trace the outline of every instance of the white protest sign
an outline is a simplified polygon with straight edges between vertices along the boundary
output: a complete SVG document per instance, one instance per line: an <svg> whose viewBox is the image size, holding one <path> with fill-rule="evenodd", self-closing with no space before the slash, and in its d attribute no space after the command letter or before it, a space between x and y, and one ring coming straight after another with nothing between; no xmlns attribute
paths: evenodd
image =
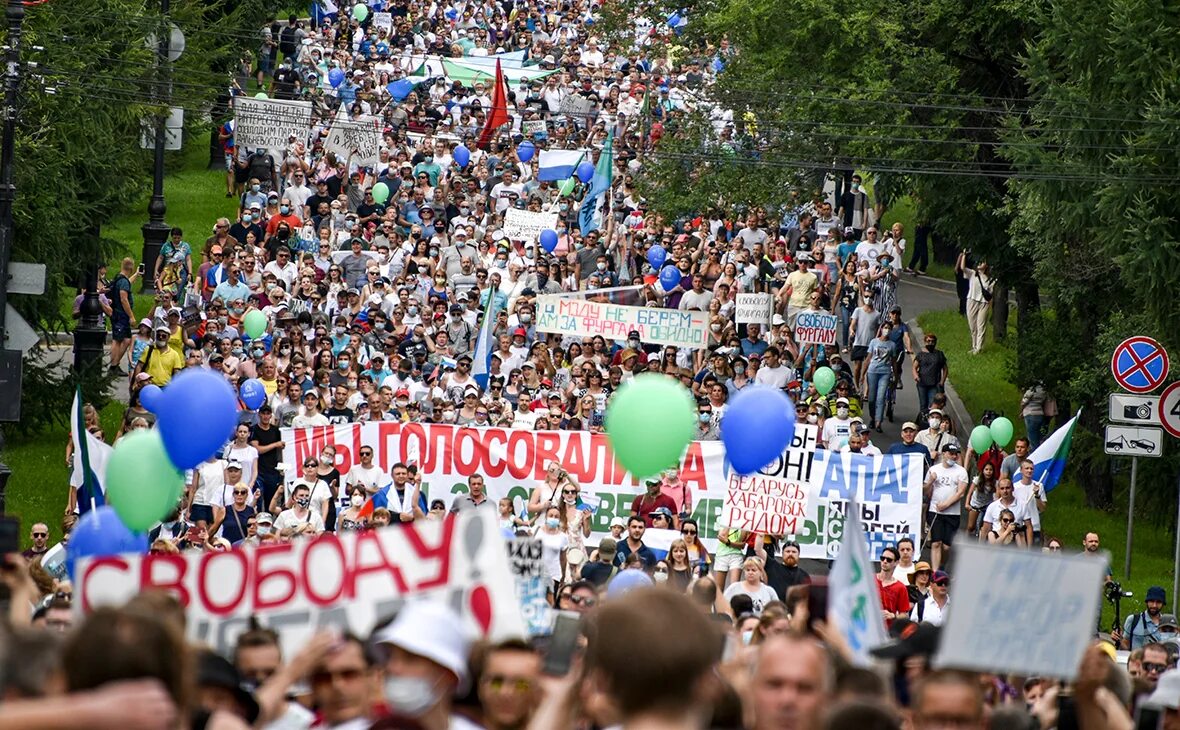
<svg viewBox="0 0 1180 730"><path fill-rule="evenodd" d="M773 295L769 293L738 293L736 299L735 320L738 325L747 324L770 325L772 316L773 300Z"/></svg>
<svg viewBox="0 0 1180 730"><path fill-rule="evenodd" d="M804 310L797 313L795 324L795 339L800 344L837 345L838 317L825 311L814 311Z"/></svg>
<svg viewBox="0 0 1180 730"><path fill-rule="evenodd" d="M811 458L818 444L816 427L809 424L797 424L784 469L772 474L757 473L745 476L734 473L730 474L726 497L720 521L731 528L771 535L793 535L803 531L803 524L806 514Z"/></svg>
<svg viewBox="0 0 1180 730"><path fill-rule="evenodd" d="M502 228L506 237L528 243L535 243L543 230L556 228L558 216L556 212L551 213L535 212L513 208L509 208Z"/></svg>
<svg viewBox="0 0 1180 730"><path fill-rule="evenodd" d="M378 162L381 143L381 127L376 117L363 115L351 120L346 118L341 111L338 115L325 142L325 151L334 152L339 160L347 160L351 154L353 163L359 166L375 168Z"/></svg>
<svg viewBox="0 0 1180 730"><path fill-rule="evenodd" d="M507 550L521 611L529 636L537 636L547 634L551 630L553 621L551 609L546 599L550 582L544 574L543 563L543 546L541 541L536 539L513 539L507 541Z"/></svg>
<svg viewBox="0 0 1180 730"><path fill-rule="evenodd" d="M440 521L426 520L359 532L327 533L316 539L237 548L226 552L190 552L179 555L123 555L79 560L75 586L78 609L84 612L101 605L120 605L143 590L162 589L175 595L186 608L189 637L226 655L254 616L280 631L285 652L297 652L320 626L335 626L365 637L380 619L393 614L408 597L431 596L450 604L477 632L494 640L523 636L524 630L506 550L494 510L468 510Z"/></svg>
<svg viewBox="0 0 1180 730"><path fill-rule="evenodd" d="M955 546L955 575L985 577L982 581L966 579L953 582L947 620L943 624L939 651L935 658L935 666L993 673L1051 677L1070 681L1075 678L1084 652L1093 636L1106 560L1083 556L1059 556L963 542Z"/></svg>
<svg viewBox="0 0 1180 730"><path fill-rule="evenodd" d="M885 642L886 635L872 561L858 514L857 503L853 500L851 512L843 533L840 550L833 563L829 579L828 616L836 625L852 653L853 663L866 668L871 666L869 650Z"/></svg>
<svg viewBox="0 0 1180 730"><path fill-rule="evenodd" d="M393 23L392 14L388 12L374 12L373 17L372 24L375 29L385 29L387 33L391 33L393 28Z"/></svg>
<svg viewBox="0 0 1180 730"><path fill-rule="evenodd" d="M263 147L277 156L282 155L289 146L290 137L294 136L301 141L306 141L311 124L312 102L271 99L258 99L244 96L235 98L233 102L235 117L234 134L236 148L250 152Z"/></svg>
<svg viewBox="0 0 1180 730"><path fill-rule="evenodd" d="M558 113L565 116L572 117L577 121L581 121L585 122L593 107L593 101L587 98L577 94L570 94L563 98L560 104Z"/></svg>
<svg viewBox="0 0 1180 730"><path fill-rule="evenodd" d="M542 120L521 121L521 133L526 136L531 136L537 133L541 133L543 134L547 132L546 122Z"/></svg>
<svg viewBox="0 0 1180 730"><path fill-rule="evenodd" d="M625 340L631 330L637 330L644 343L691 348L701 348L707 345L707 331L706 314L702 312L651 307L637 307L578 299L549 296L537 297L537 331L584 337L600 335L608 339Z"/></svg>

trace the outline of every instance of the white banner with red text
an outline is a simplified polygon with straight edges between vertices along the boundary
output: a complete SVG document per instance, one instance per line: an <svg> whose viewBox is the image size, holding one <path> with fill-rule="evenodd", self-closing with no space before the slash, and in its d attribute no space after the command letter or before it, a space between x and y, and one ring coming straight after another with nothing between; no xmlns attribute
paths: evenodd
<svg viewBox="0 0 1180 730"><path fill-rule="evenodd" d="M467 620L473 630L494 640L526 636L505 544L493 512L474 509L443 520L427 520L375 530L323 535L317 539L241 547L230 551L110 556L78 561L75 604L83 613L98 605L120 605L143 590L162 589L175 595L186 608L190 638L229 656L252 616L279 632L288 657L301 648L316 630L330 625L365 637L379 621L394 614L406 599L428 596L445 601Z"/></svg>
<svg viewBox="0 0 1180 730"><path fill-rule="evenodd" d="M336 448L336 468L343 476L352 468L362 445L374 448L374 462L388 477L393 464L416 462L423 477L423 489L430 499L442 499L448 504L467 493L467 479L475 473L483 476L490 499L512 498L515 514L520 512L534 487L542 485L549 462L558 461L588 496L599 499L592 518L591 545L608 534L612 517L628 517L633 500L644 492L640 482L615 461L605 433L461 427L441 424L381 422L282 430L283 460L289 473L298 473L297 465L331 445ZM902 537L920 538L923 460L909 455L868 456L827 452L817 448L817 428L809 424L797 424L793 444L780 458L750 477L739 477L729 466L720 441L691 441L679 464L680 484L664 489L680 510L694 517L707 547L712 551L731 481L759 479L767 489L805 486L809 497L801 514L789 514L773 521L776 533L795 536L804 558L831 558L838 552L849 497L854 495L861 508L861 522L873 551Z"/></svg>

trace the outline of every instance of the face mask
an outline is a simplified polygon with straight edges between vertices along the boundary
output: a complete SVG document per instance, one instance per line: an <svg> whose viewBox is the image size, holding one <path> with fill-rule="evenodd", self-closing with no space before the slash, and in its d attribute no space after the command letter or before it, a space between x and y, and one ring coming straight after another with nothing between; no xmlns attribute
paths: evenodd
<svg viewBox="0 0 1180 730"><path fill-rule="evenodd" d="M519 318L522 323L530 323L532 320L532 314L521 314Z"/></svg>
<svg viewBox="0 0 1180 730"><path fill-rule="evenodd" d="M932 352L936 349L936 345L933 343L929 343L925 345L925 347L928 351Z"/></svg>
<svg viewBox="0 0 1180 730"><path fill-rule="evenodd" d="M882 336L887 337L888 337L891 331L889 328L883 328L882 331Z"/></svg>
<svg viewBox="0 0 1180 730"><path fill-rule="evenodd" d="M333 333L338 336L344 334L345 328L341 326L333 327Z"/></svg>
<svg viewBox="0 0 1180 730"><path fill-rule="evenodd" d="M279 353L280 351L280 355L284 356L284 357L289 355L291 351L292 350L288 347L283 347L285 348L280 348Z"/></svg>
<svg viewBox="0 0 1180 730"><path fill-rule="evenodd" d="M260 191L260 185L253 185L251 188L252 192L256 193Z"/></svg>
<svg viewBox="0 0 1180 730"><path fill-rule="evenodd" d="M499 269L506 269L507 264L507 260L495 260L495 267Z"/></svg>
<svg viewBox="0 0 1180 730"><path fill-rule="evenodd" d="M325 453L320 455L319 460L321 464L326 465L330 465L334 462L334 457L330 455Z"/></svg>
<svg viewBox="0 0 1180 730"><path fill-rule="evenodd" d="M461 207L460 210L461 215L466 216L470 213L470 209L467 207Z"/></svg>
<svg viewBox="0 0 1180 730"><path fill-rule="evenodd" d="M560 522L559 518L546 518L546 526L550 529L558 529L560 526Z"/></svg>
<svg viewBox="0 0 1180 730"><path fill-rule="evenodd" d="M295 500L296 504L303 508L307 508L310 504L310 497L305 497L301 498Z"/></svg>
<svg viewBox="0 0 1180 730"><path fill-rule="evenodd" d="M289 214L290 210L289 206L283 205L285 206L280 206L280 213L284 215L285 215Z"/></svg>
<svg viewBox="0 0 1180 730"><path fill-rule="evenodd" d="M719 332L721 330L721 326L719 323L715 323L710 325L710 327L711 331L715 332Z"/></svg>
<svg viewBox="0 0 1180 730"><path fill-rule="evenodd" d="M407 309L408 316L415 317L418 315L418 308L412 306Z"/></svg>
<svg viewBox="0 0 1180 730"><path fill-rule="evenodd" d="M423 158L425 163L430 164L433 160L433 156L431 155L427 155Z"/></svg>
<svg viewBox="0 0 1180 730"><path fill-rule="evenodd" d="M663 583L668 580L668 576L667 572L658 571L653 574L653 578L656 583Z"/></svg>
<svg viewBox="0 0 1180 730"><path fill-rule="evenodd" d="M338 363L338 367L342 370L346 370L350 367L350 362L348 361L341 361Z"/></svg>
<svg viewBox="0 0 1180 730"><path fill-rule="evenodd" d="M439 252L438 248L432 246L429 250L429 256L433 257L437 256ZM443 283L445 284L445 280Z"/></svg>
<svg viewBox="0 0 1180 730"><path fill-rule="evenodd" d="M744 645L750 645L753 637L753 630L742 631L742 640Z"/></svg>
<svg viewBox="0 0 1180 730"><path fill-rule="evenodd" d="M854 182L852 183L851 184L851 190L855 192L859 190L860 184L855 182Z"/></svg>
<svg viewBox="0 0 1180 730"><path fill-rule="evenodd" d="M849 410L847 407L839 407L836 412L838 417L843 418L848 417Z"/></svg>
<svg viewBox="0 0 1180 730"><path fill-rule="evenodd" d="M259 536L266 536L272 533L272 527L269 525L258 525L256 531Z"/></svg>
<svg viewBox="0 0 1180 730"><path fill-rule="evenodd" d="M733 367L735 374L740 375L745 373L746 369L745 365L738 364Z"/></svg>
<svg viewBox="0 0 1180 730"><path fill-rule="evenodd" d="M455 421L456 415L455 411L451 410L445 410L442 415L442 419L444 423L450 423Z"/></svg>
<svg viewBox="0 0 1180 730"><path fill-rule="evenodd" d="M576 505L577 501L576 497L564 497L563 502L568 505Z"/></svg>
<svg viewBox="0 0 1180 730"><path fill-rule="evenodd" d="M351 380L348 380L348 385L349 389L355 389L357 386L357 381L353 379L349 379Z"/></svg>
<svg viewBox="0 0 1180 730"><path fill-rule="evenodd" d="M244 352L243 348L233 348L231 352L235 356L239 357L244 354Z"/></svg>
<svg viewBox="0 0 1180 730"><path fill-rule="evenodd" d="M383 688L384 698L395 714L401 715L413 718L419 717L436 704L438 699L436 686L423 678L403 677L389 677L384 681Z"/></svg>
<svg viewBox="0 0 1180 730"><path fill-rule="evenodd" d="M607 267L606 263L604 262L598 262L597 265L597 269L600 271L605 271Z"/></svg>
<svg viewBox="0 0 1180 730"><path fill-rule="evenodd" d="M365 498L360 495L353 495L350 499L350 505L355 508L360 508L365 503Z"/></svg>
<svg viewBox="0 0 1180 730"><path fill-rule="evenodd" d="M374 324L374 327L376 331L382 331L384 330L386 326L384 322L378 322Z"/></svg>
<svg viewBox="0 0 1180 730"><path fill-rule="evenodd" d="M699 417L701 423L709 423L711 416L709 413L701 413Z"/></svg>
<svg viewBox="0 0 1180 730"><path fill-rule="evenodd" d="M262 359L266 352L262 349L256 349L252 351L254 359Z"/></svg>
<svg viewBox="0 0 1180 730"><path fill-rule="evenodd" d="M807 419L808 423L814 424L818 423L818 414L808 414Z"/></svg>
<svg viewBox="0 0 1180 730"><path fill-rule="evenodd" d="M931 429L937 429L940 425L941 422L939 418L929 418L929 425Z"/></svg>
<svg viewBox="0 0 1180 730"><path fill-rule="evenodd" d="M951 466L953 462L953 458L949 456L944 456L942 460L944 465L949 467L950 466Z"/></svg>

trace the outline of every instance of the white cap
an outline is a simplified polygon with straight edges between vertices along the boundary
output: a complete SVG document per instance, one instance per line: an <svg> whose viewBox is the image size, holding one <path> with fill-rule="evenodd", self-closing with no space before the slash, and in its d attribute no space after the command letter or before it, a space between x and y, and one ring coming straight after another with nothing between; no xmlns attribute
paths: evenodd
<svg viewBox="0 0 1180 730"><path fill-rule="evenodd" d="M785 324L785 320L781 314L775 313L772 318L772 325L777 326Z"/></svg>
<svg viewBox="0 0 1180 730"><path fill-rule="evenodd" d="M375 644L390 644L417 656L430 660L454 674L458 680L457 694L467 692L469 682L468 657L471 641L462 619L446 605L436 601L424 600L408 602L391 623L377 632L373 638Z"/></svg>
<svg viewBox="0 0 1180 730"><path fill-rule="evenodd" d="M622 527L626 527L625 521L621 517L615 516L617 517L612 518L609 526L612 527L618 526Z"/></svg>

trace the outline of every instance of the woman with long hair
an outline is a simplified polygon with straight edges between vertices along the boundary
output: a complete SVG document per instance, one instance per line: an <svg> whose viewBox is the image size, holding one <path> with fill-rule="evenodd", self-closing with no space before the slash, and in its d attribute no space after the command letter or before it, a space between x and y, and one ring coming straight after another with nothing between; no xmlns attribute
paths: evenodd
<svg viewBox="0 0 1180 730"><path fill-rule="evenodd" d="M750 597L753 602L753 614L760 616L765 605L778 599L777 593L767 583L762 561L756 557L749 557L742 563L742 580L730 584L723 594L728 601L738 594L744 594Z"/></svg>
<svg viewBox="0 0 1180 730"><path fill-rule="evenodd" d="M669 570L668 584L680 592L686 592L696 572L689 556L687 545L684 539L674 539L669 546L667 563Z"/></svg>
<svg viewBox="0 0 1180 730"><path fill-rule="evenodd" d="M976 536L979 515L995 500L997 481L996 469L993 463L987 461L973 480L967 496L969 509L968 532L971 536Z"/></svg>

